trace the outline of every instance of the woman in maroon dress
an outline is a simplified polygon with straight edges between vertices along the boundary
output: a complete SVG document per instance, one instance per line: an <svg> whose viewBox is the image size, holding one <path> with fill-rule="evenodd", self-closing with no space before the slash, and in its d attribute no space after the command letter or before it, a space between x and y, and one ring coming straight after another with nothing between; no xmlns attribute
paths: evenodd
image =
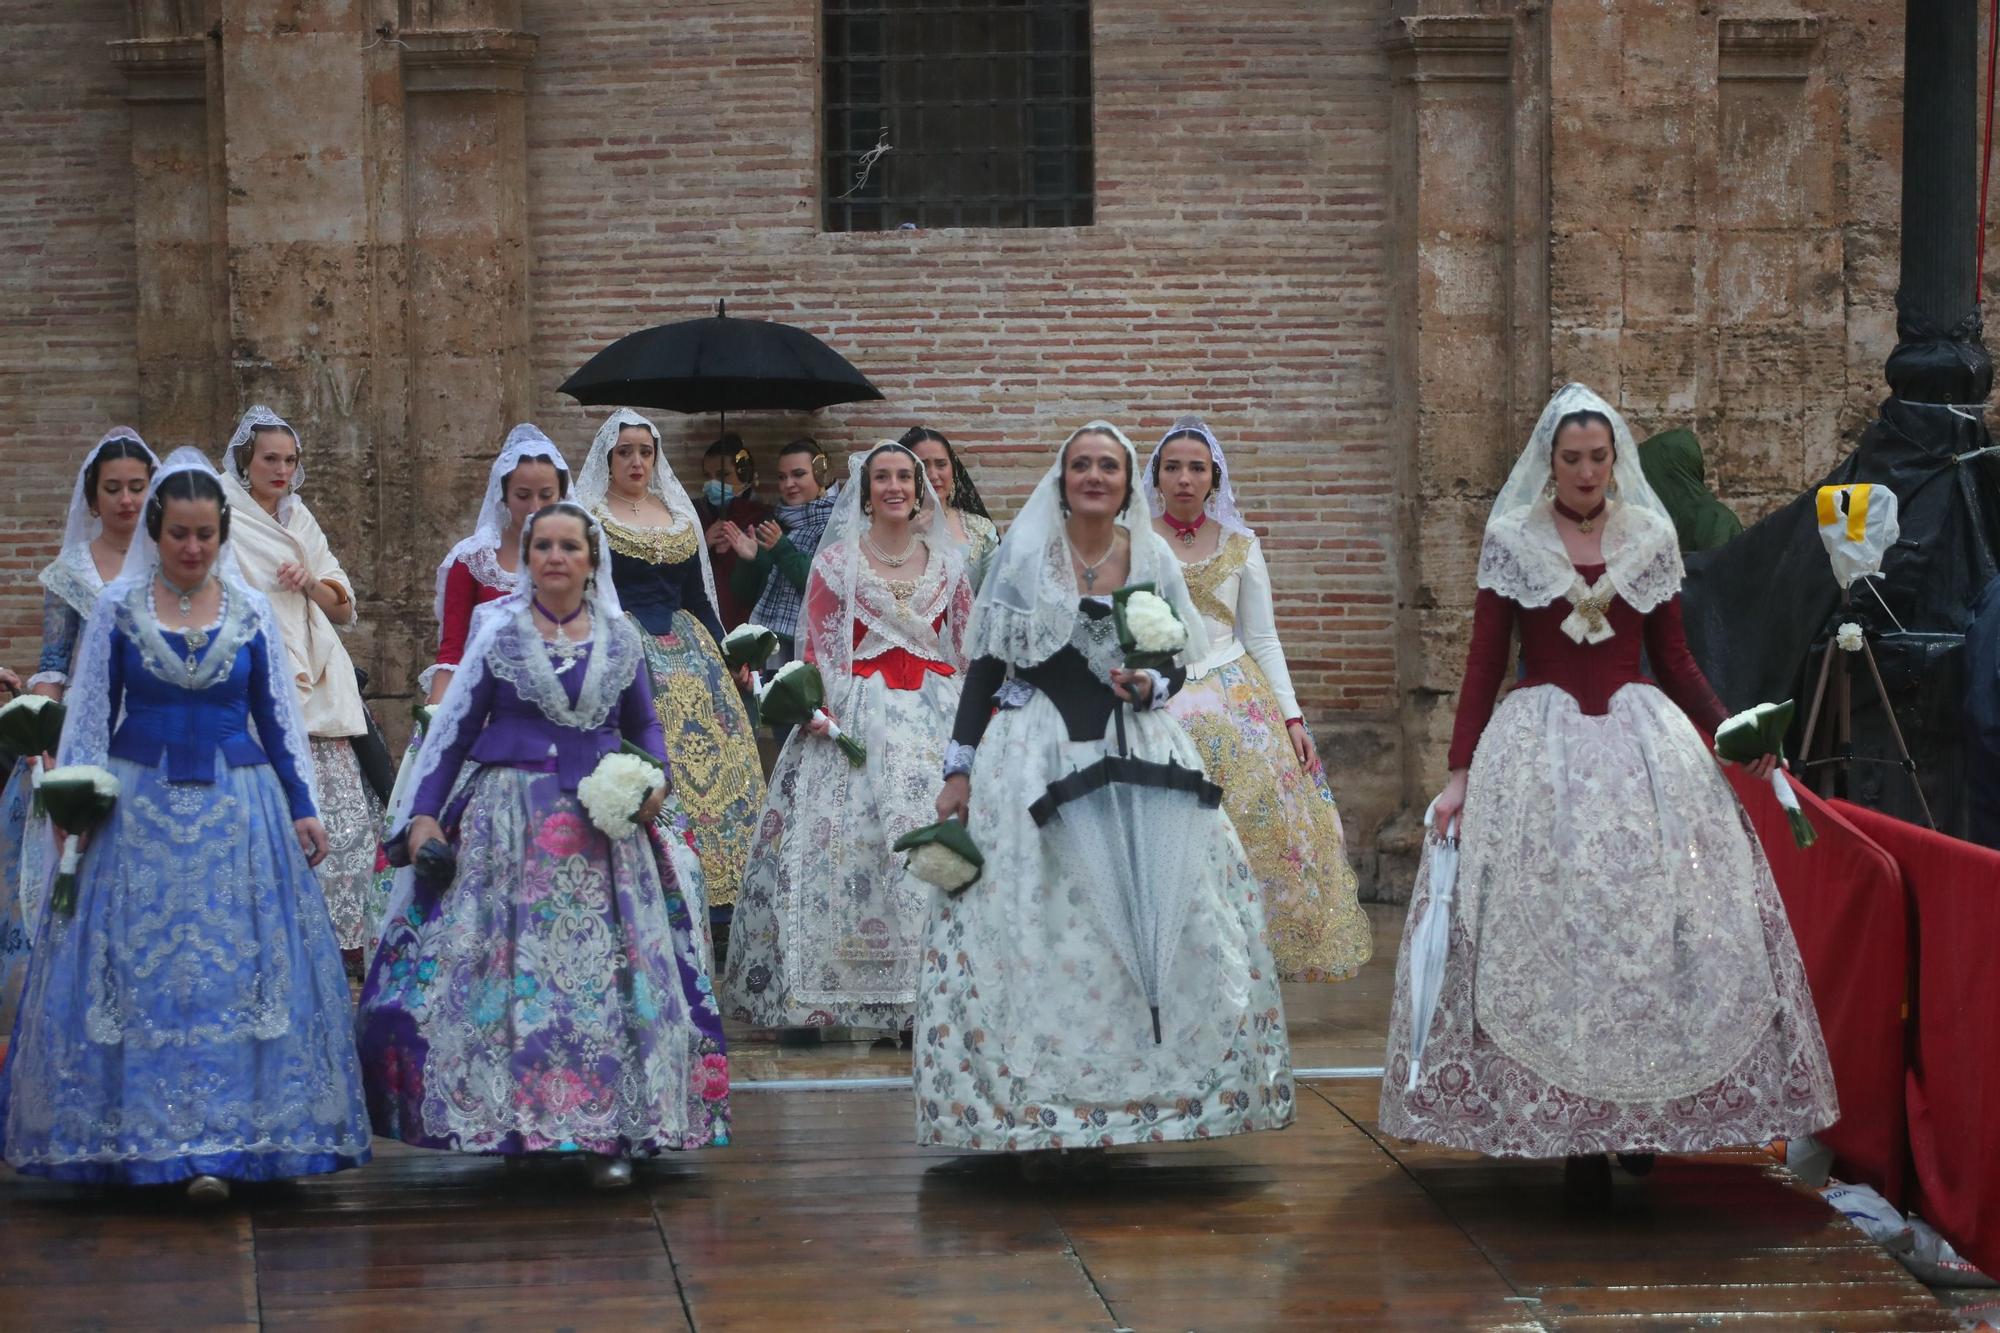
<svg viewBox="0 0 2000 1333"><path fill-rule="evenodd" d="M1499 1156L1568 1157L1571 1188L1598 1198L1610 1188L1608 1151L1641 1172L1654 1152L1686 1152L1809 1134L1837 1118L1833 1081L1798 952L1766 860L1707 740L1725 714L1685 647L1678 594L1684 573L1672 522L1645 480L1623 418L1587 388L1572 383L1553 397L1493 509L1481 550L1473 637L1450 756L1451 780L1431 809L1434 833L1460 833L1460 858L1441 988L1414 1078L1410 1063L1411 961L1400 959L1380 1120L1388 1133ZM1414 927L1429 909L1429 843L1408 918ZM1495 707L1517 632L1525 674ZM1659 684L1640 673L1642 649Z"/></svg>

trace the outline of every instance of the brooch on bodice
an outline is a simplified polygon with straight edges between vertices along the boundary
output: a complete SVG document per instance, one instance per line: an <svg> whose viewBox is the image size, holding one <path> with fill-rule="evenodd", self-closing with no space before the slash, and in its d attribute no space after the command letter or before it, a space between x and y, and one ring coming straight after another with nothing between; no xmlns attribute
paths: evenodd
<svg viewBox="0 0 2000 1333"><path fill-rule="evenodd" d="M1616 636L1608 617L1609 606L1618 593L1607 571L1593 584L1587 584L1581 575L1575 576L1566 594L1574 609L1559 626L1563 632L1578 644L1596 644Z"/></svg>

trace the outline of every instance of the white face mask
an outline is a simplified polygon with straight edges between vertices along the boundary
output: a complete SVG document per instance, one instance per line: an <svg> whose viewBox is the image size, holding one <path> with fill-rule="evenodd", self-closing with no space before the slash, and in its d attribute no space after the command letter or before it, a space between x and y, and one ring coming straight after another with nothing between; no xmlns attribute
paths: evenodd
<svg viewBox="0 0 2000 1333"><path fill-rule="evenodd" d="M711 507L719 510L727 506L734 497L735 492L728 483L719 479L710 479L704 483L703 493L704 499Z"/></svg>

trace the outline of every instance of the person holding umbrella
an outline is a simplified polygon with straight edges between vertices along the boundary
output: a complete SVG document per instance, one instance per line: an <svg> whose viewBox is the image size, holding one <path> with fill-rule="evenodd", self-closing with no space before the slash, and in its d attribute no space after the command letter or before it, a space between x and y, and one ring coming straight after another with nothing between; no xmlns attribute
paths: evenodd
<svg viewBox="0 0 2000 1333"><path fill-rule="evenodd" d="M801 605L813 559L835 506L835 496L823 487L828 459L812 437L802 437L785 446L777 460L779 505L772 518L747 530L726 519L721 527L736 563L730 578L738 603L752 606L748 621L771 630L779 639L780 653L773 666L795 658Z"/></svg>
<svg viewBox="0 0 2000 1333"><path fill-rule="evenodd" d="M697 506L714 576L719 580L716 610L725 632L744 623L747 612L757 598L740 596L734 589L734 577L740 557L729 532L732 526L739 532L754 532L773 519L773 513L757 493L757 471L754 459L737 435L730 433L709 444L703 458L704 486Z"/></svg>
<svg viewBox="0 0 2000 1333"><path fill-rule="evenodd" d="M967 639L968 669L935 809L940 819L960 818L984 855L984 876L956 897L935 889L917 990L915 1090L919 1144L1014 1153L1201 1138L1288 1125L1294 1113L1289 1043L1256 880L1193 742L1162 708L1185 678L1185 667L1129 668L1118 604L1150 588L1180 626L1180 663L1204 657L1207 637L1175 558L1135 500L1139 469L1132 445L1115 426L1095 420L1067 439L997 551L975 603Z"/></svg>
<svg viewBox="0 0 2000 1333"><path fill-rule="evenodd" d="M649 419L631 409L618 409L600 425L573 491L577 502L602 522L610 544L611 577L627 615L639 626L677 796L687 816L705 880L719 947L748 859L766 787L754 734L739 687L748 681L748 668L733 680L717 646L723 634L708 546L693 502L659 456L659 431Z"/></svg>
<svg viewBox="0 0 2000 1333"><path fill-rule="evenodd" d="M1433 863L1450 848L1432 843L1417 881L1392 1013L1379 1123L1389 1134L1497 1156L1568 1159L1567 1184L1579 1202L1601 1203L1612 1189L1608 1152L1641 1174L1657 1152L1689 1152L1812 1134L1838 1117L1828 1058L1793 935L1762 849L1707 741L1725 714L1685 646L1678 602L1684 571L1673 519L1647 481L1624 419L1586 386L1571 383L1553 396L1489 514L1481 550L1474 627L1449 760L1452 777L1427 816L1435 838L1457 837L1455 885ZM1450 894L1442 972L1411 952L1444 924L1430 905ZM1525 675L1494 708L1517 631ZM1766 756L1747 771L1768 778L1775 760ZM1640 674L1642 648L1661 684ZM1430 1009L1424 1032L1414 1032L1412 1015Z"/></svg>

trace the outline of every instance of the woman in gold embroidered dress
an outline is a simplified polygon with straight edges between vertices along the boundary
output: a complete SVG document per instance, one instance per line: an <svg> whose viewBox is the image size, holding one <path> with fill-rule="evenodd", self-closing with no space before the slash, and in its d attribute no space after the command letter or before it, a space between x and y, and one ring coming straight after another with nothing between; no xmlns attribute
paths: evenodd
<svg viewBox="0 0 2000 1333"><path fill-rule="evenodd" d="M752 728L738 685L724 665L717 644L722 636L708 554L693 502L660 459L658 429L640 413L619 408L599 428L575 489L576 500L603 521L612 552L612 577L625 611L641 628L676 797L684 808L708 893L708 906L720 925L737 896L766 788Z"/></svg>
<svg viewBox="0 0 2000 1333"><path fill-rule="evenodd" d="M1146 492L1157 531L1181 561L1191 596L1206 625L1211 651L1189 668L1187 685L1167 707L1197 743L1210 777L1224 788L1224 803L1264 892L1268 939L1281 975L1287 981L1337 981L1351 977L1372 954L1372 928L1357 902L1356 879L1345 851L1339 814L1295 696L1276 630L1270 580L1258 539L1238 512L1224 454L1215 436L1198 417L1182 417L1156 447L1145 469Z"/></svg>

